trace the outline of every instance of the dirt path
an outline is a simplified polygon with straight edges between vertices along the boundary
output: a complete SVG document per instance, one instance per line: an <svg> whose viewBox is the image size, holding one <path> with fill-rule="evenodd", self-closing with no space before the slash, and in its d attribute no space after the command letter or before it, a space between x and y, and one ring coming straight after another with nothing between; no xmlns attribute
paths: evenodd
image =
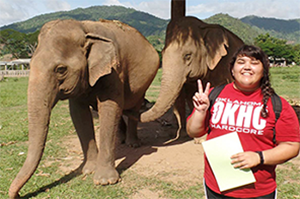
<svg viewBox="0 0 300 199"><path fill-rule="evenodd" d="M138 131L138 135L142 142L142 146L138 148L132 148L125 145L117 143L116 152L116 165L118 170L132 170L137 173L147 176L154 176L162 180L168 181L185 183L188 185L194 185L203 181L203 150L201 144L195 144L193 140L188 137L183 137L169 144L163 144L167 141L175 137L176 131L176 127L169 124L176 122L174 116L169 112L158 121L154 122L139 124ZM77 168L80 164L82 160L82 154L78 139L76 135L72 135L67 139L65 139L64 144L68 150L68 154L60 167L62 172L67 173ZM134 199L148 199L159 198L159 194L146 189L142 189L131 198ZM300 156L291 161L298 166L300 171ZM284 168L284 165L280 165L279 168Z"/></svg>

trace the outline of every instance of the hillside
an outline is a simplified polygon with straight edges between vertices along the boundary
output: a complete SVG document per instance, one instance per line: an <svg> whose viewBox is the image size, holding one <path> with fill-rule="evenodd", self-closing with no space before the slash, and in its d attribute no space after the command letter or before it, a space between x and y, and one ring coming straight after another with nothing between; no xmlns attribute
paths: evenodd
<svg viewBox="0 0 300 199"><path fill-rule="evenodd" d="M40 29L46 22L57 19L95 20L96 21L100 19L118 20L128 24L134 27L138 30L154 44L158 49L162 49L164 42L165 32L168 22L168 20L161 19L147 13L119 6L93 6L85 9L79 8L69 11L50 13L33 17L33 18L24 21L1 27L0 30L11 29L24 33L31 33ZM254 16L250 16L240 19L234 18L226 14L217 14L209 18L203 20L208 23L219 24L230 30L237 35L247 43L253 43L254 38L261 34L269 33L271 36L289 41L291 43L300 43L300 19L296 20L285 20L266 18L262 18Z"/></svg>
<svg viewBox="0 0 300 199"><path fill-rule="evenodd" d="M167 25L167 21L156 17L147 13L142 12L129 8L118 6L94 6L87 8L78 8L74 10L69 11L65 11L52 13L36 16L28 20L24 21L1 27L0 30L9 29L13 29L23 33L31 33L36 31L40 29L46 22L58 19L66 19L87 20L91 20L96 21L100 19L119 20L132 26L139 30L144 36L157 35L163 35Z"/></svg>
<svg viewBox="0 0 300 199"><path fill-rule="evenodd" d="M227 14L217 14L203 21L207 22L205 23L215 24L219 24L223 26L241 38L242 38L245 43L253 43L253 39L263 32L258 29L252 27L246 23L244 23L240 20L232 17Z"/></svg>
<svg viewBox="0 0 300 199"><path fill-rule="evenodd" d="M249 26L255 27L259 29L263 32L268 32L272 36L279 38L283 38L289 41L293 41L296 43L300 43L300 19L289 20L285 20L272 18L266 18L254 16L248 16L246 17L240 19L240 20L245 23L251 25Z"/></svg>

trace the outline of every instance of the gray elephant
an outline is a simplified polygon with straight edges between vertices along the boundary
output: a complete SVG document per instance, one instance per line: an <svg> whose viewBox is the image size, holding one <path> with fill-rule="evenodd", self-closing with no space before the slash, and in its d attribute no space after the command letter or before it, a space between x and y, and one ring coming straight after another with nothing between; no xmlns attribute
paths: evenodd
<svg viewBox="0 0 300 199"><path fill-rule="evenodd" d="M94 183L103 185L117 183L120 177L115 168L115 158L114 153L116 132L122 114L129 114L126 143L134 145L138 144L137 131L137 123L139 115L139 110L144 99L145 93L155 76L159 66L159 55L152 46L136 29L117 21L102 20L97 22L68 20L57 20L45 24L41 30L39 37L39 43L30 63L30 72L28 92L29 143L27 157L23 166L10 186L9 193L9 198L17 198L19 191L35 171L42 157L49 126L51 110L59 100L69 99L70 114L80 141L84 156L84 160L82 164L82 172L86 174L94 172ZM91 116L90 105L98 110L100 126L99 140L96 144L92 115Z"/></svg>
<svg viewBox="0 0 300 199"><path fill-rule="evenodd" d="M243 41L230 31L220 25L208 24L194 17L177 16L172 19L168 25L166 35L165 47L162 52L162 67L163 69L160 93L156 102L152 108L141 114L141 122L147 122L152 121L160 117L173 105L175 114L177 118L179 129L176 136L178 137L181 128L185 128L186 111L185 107L186 101L190 109L192 109L192 97L197 90L196 80L200 78L205 85L208 81L214 86L233 81L229 69L229 63L233 54L239 47L243 45ZM181 8L186 1L172 1L173 5L179 4ZM183 9L175 9L179 14L184 15Z"/></svg>

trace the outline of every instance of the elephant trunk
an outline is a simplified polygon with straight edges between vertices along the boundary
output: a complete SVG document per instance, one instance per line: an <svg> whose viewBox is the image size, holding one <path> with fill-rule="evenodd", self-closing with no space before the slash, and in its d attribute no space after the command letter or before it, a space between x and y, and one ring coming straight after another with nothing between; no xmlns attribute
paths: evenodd
<svg viewBox="0 0 300 199"><path fill-rule="evenodd" d="M185 78L182 78L182 72L181 74L179 73L175 74L175 71L163 68L162 80L161 85L160 92L157 100L153 107L147 111L141 114L140 122L148 122L153 121L158 118L164 115L171 107L172 106L179 95L185 81Z"/></svg>
<svg viewBox="0 0 300 199"><path fill-rule="evenodd" d="M51 110L57 102L56 95L52 93L56 89L44 87L36 81L29 79L28 96L28 109L29 131L29 143L27 157L21 169L12 183L9 189L9 198L19 198L18 192L30 178L37 168L42 156L44 149L48 131L50 118Z"/></svg>

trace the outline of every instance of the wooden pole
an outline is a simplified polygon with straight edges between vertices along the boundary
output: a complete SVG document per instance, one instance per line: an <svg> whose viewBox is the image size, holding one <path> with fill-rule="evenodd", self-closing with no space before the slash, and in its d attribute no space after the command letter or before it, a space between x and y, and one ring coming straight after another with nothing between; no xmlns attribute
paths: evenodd
<svg viewBox="0 0 300 199"><path fill-rule="evenodd" d="M171 3L171 20L180 18L185 16L186 7L186 3L185 0L172 0Z"/></svg>

